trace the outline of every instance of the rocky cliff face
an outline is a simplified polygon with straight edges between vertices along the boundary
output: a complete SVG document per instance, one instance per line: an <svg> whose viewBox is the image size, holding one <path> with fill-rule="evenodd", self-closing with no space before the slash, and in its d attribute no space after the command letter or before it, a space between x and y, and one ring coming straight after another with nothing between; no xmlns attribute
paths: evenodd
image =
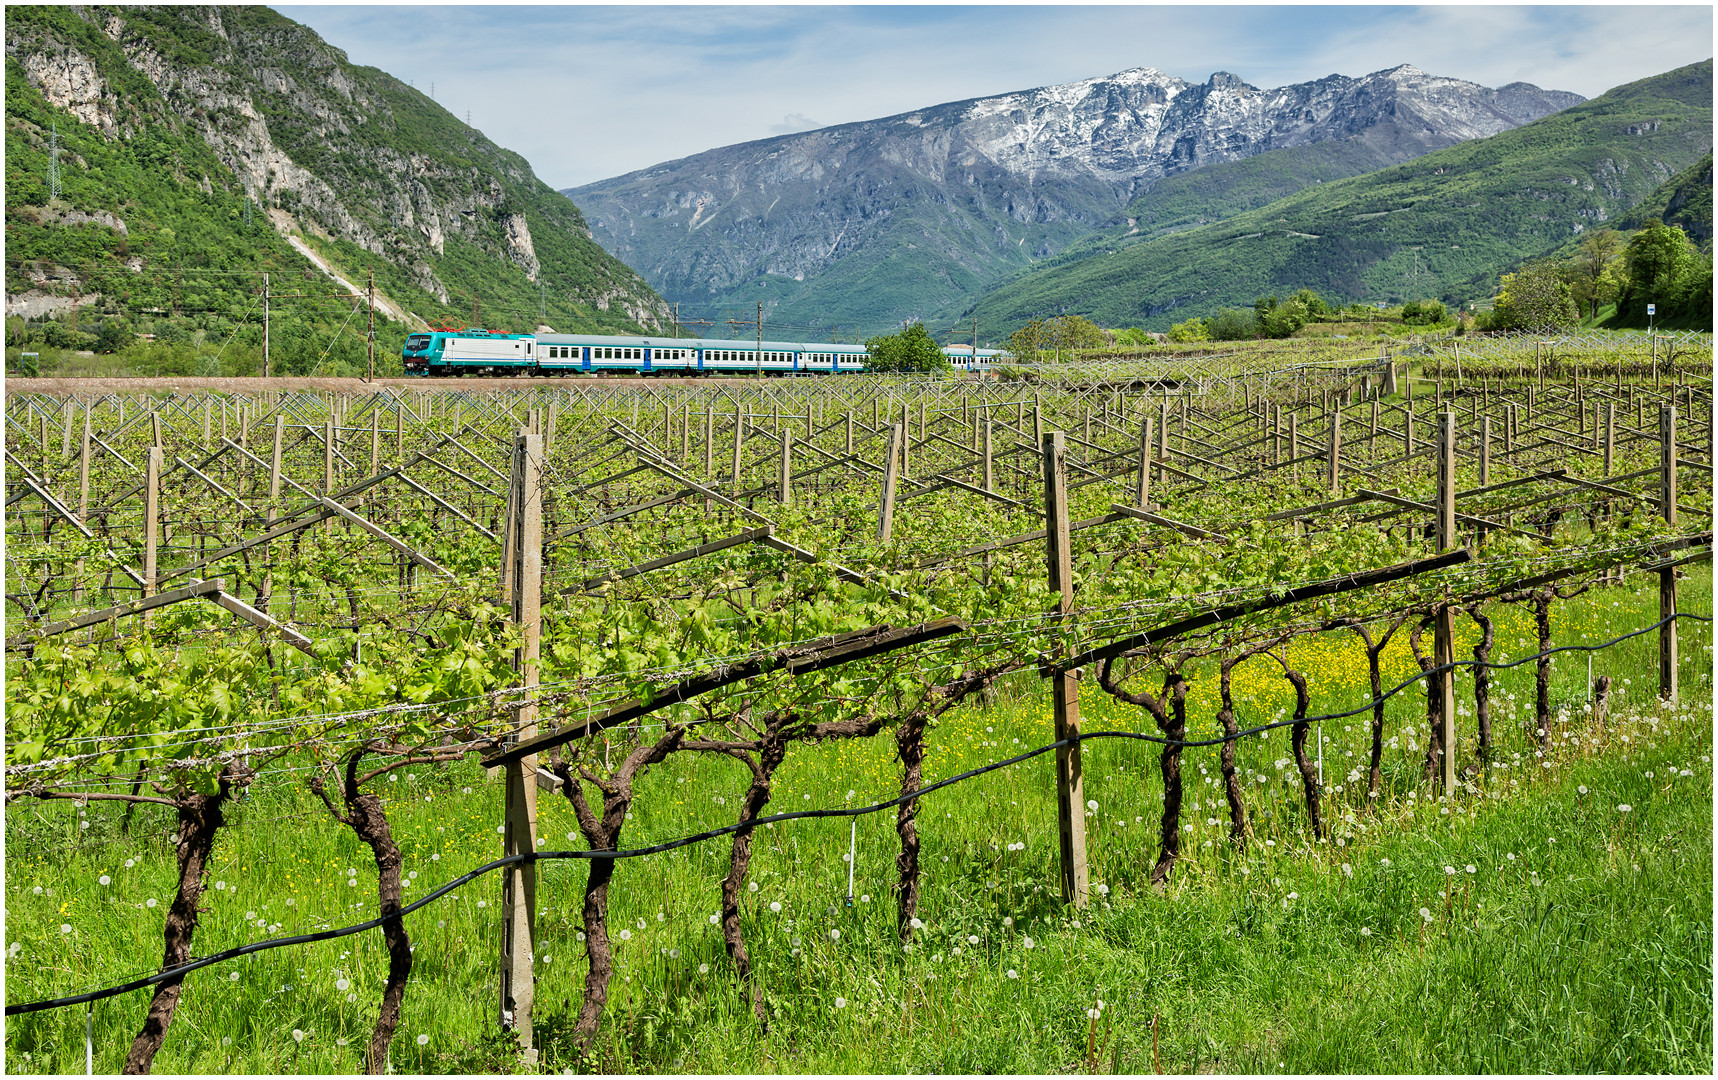
<svg viewBox="0 0 1718 1080"><path fill-rule="evenodd" d="M637 275L596 248L578 208L537 179L523 158L495 145L414 90L381 71L356 66L312 31L265 8L78 8L38 18L7 18L7 58L44 99L110 140L144 140L161 125L200 137L231 176L202 177L199 182L236 188L255 202L280 229L330 245L324 255L346 263L380 260L400 271L403 306L448 305L467 311L471 294L492 306L527 306L535 316L542 296L558 297L567 313L609 311L641 326L655 327L668 317L667 307Z"/></svg>
<svg viewBox="0 0 1718 1080"><path fill-rule="evenodd" d="M1338 139L1362 139L1388 163L1505 130L1582 101L1579 96L1518 83L1496 90L1403 66L1358 78L1339 76L1265 91L1224 72L1196 85L1149 68L718 149L565 192L586 209L596 241L634 267L668 298L708 306L763 298L780 321L884 325L908 316L945 317L998 277L1048 256L1114 217L1126 203L1166 176L1279 149Z"/></svg>

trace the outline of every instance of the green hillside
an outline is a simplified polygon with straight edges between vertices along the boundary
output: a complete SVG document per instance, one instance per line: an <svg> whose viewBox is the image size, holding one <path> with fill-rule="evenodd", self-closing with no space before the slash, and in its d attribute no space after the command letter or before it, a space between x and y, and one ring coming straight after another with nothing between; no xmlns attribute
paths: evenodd
<svg viewBox="0 0 1718 1080"><path fill-rule="evenodd" d="M1316 185L1367 173L1390 165L1391 157L1359 137L1268 151L1248 158L1209 165L1166 178L1132 201L1112 223L1075 243L1064 252L1014 276L1010 280L1143 243L1164 235L1222 221Z"/></svg>
<svg viewBox="0 0 1718 1080"><path fill-rule="evenodd" d="M579 208L535 177L523 158L495 145L417 90L381 71L354 65L310 30L266 8L133 8L22 6L7 9L6 171L8 347L31 343L113 352L146 334L180 347L177 365L205 373L213 354L222 373L248 373L260 357L260 277L271 273L271 343L278 373L350 371L363 352L362 327L346 291L290 244L296 239L347 280L363 288L372 272L381 303L379 325L394 364L405 328L443 320L529 330L542 318L558 329L639 331L666 322L667 306L633 272L592 242ZM58 143L59 198L51 191L51 146Z"/></svg>
<svg viewBox="0 0 1718 1080"><path fill-rule="evenodd" d="M1618 224L1619 228L1636 229L1655 219L1669 225L1680 226L1697 246L1707 244L1713 237L1713 160L1710 151L1692 166L1678 174L1633 209Z"/></svg>
<svg viewBox="0 0 1718 1080"><path fill-rule="evenodd" d="M1561 246L1579 230L1619 218L1712 149L1712 64L1711 60L1617 88L1598 98L1495 136L1433 152L1402 166L1315 185L1225 220L1121 246L1111 244L1083 259L1021 275L987 294L972 310L983 325L1004 332L1035 318L1077 312L1105 325L1164 330L1174 321L1250 305L1257 296L1308 287L1342 302L1438 297L1453 305L1491 292L1473 283L1496 280L1497 271ZM1162 203L1159 229L1187 222L1198 196ZM1235 184L1243 199L1250 185Z"/></svg>

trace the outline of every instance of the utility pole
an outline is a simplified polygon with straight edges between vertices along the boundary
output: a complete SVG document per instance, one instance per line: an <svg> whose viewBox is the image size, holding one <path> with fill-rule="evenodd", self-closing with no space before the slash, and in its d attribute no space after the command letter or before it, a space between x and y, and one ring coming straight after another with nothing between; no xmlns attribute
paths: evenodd
<svg viewBox="0 0 1718 1080"><path fill-rule="evenodd" d="M270 289L270 275L264 272L263 279L263 304L264 340L262 376L266 379L269 375L270 337L269 309Z"/></svg>
<svg viewBox="0 0 1718 1080"><path fill-rule="evenodd" d="M374 382L374 276L372 268L369 272L368 281L368 322L367 341L368 373L365 382Z"/></svg>
<svg viewBox="0 0 1718 1080"><path fill-rule="evenodd" d="M678 302L675 302L672 307L673 317L673 322L674 338L678 339L679 320L678 315Z"/></svg>
<svg viewBox="0 0 1718 1080"><path fill-rule="evenodd" d="M756 335L757 333L756 367L757 373L761 376L762 370L761 366L762 344L762 305L761 300L757 302Z"/></svg>

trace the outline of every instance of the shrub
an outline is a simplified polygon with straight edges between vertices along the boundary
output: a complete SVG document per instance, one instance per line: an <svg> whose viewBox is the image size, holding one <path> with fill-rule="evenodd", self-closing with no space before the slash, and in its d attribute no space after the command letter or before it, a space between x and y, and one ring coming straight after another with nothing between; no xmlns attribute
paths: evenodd
<svg viewBox="0 0 1718 1080"><path fill-rule="evenodd" d="M1172 325L1168 335L1170 342L1181 343L1204 342L1212 339L1210 324L1207 319L1197 317Z"/></svg>

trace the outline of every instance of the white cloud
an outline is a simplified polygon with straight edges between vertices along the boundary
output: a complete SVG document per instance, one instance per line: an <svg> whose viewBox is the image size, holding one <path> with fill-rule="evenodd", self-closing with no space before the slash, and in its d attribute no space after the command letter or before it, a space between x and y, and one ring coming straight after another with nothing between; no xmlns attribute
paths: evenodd
<svg viewBox="0 0 1718 1080"><path fill-rule="evenodd" d="M870 119L942 103L1152 66L1195 82L1223 69L1265 88L1338 74L1356 76L1402 64L1493 86L1520 80L1586 95L1712 56L1711 7L1345 6L829 7L505 7L432 5L407 7L280 6L281 13L307 24L360 63L379 67L427 92L433 79L438 102L503 146L523 153L544 180L557 188L583 184L724 145L822 126Z"/></svg>
<svg viewBox="0 0 1718 1080"><path fill-rule="evenodd" d="M799 113L791 113L783 117L783 122L770 126L769 133L773 135L794 133L818 129L826 125Z"/></svg>

